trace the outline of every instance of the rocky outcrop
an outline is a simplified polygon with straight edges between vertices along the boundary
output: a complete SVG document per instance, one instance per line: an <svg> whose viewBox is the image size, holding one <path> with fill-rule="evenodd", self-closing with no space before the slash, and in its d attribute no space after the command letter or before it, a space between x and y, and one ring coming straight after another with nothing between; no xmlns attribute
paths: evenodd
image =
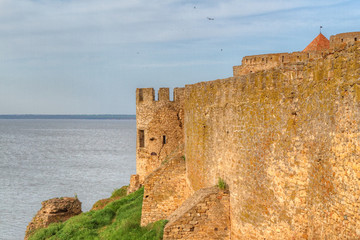
<svg viewBox="0 0 360 240"><path fill-rule="evenodd" d="M49 224L59 222L65 221L71 217L78 215L82 212L81 207L81 202L76 198L63 197L65 198L55 198L42 202L42 207L37 213L27 227L25 236L25 240L29 237L29 235L39 228L43 228L48 226Z"/></svg>

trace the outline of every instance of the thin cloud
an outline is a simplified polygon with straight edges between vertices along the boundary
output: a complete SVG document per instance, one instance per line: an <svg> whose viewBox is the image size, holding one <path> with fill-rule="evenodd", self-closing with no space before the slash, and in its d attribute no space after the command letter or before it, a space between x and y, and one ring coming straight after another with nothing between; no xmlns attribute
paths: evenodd
<svg viewBox="0 0 360 240"><path fill-rule="evenodd" d="M119 43L159 41L175 41L179 39L195 39L209 36L211 32L218 32L227 23L232 22L233 18L242 18L256 15L307 7L322 7L330 5L328 1L270 1L266 0L254 1L245 4L240 1L201 1L195 10L189 2L179 1L122 1L108 0L102 1L96 0L62 1L57 0L53 1L3 0L1 4L0 17L0 31L13 37L21 37L25 35L36 38L36 36L52 36L56 38L67 33L78 37L84 36L88 38L101 34L108 35L112 33ZM215 17L211 27L205 17ZM340 1L332 1L331 4L337 3ZM256 22L256 18L251 20ZM75 34L79 32L81 36Z"/></svg>
<svg viewBox="0 0 360 240"><path fill-rule="evenodd" d="M33 102L30 98L34 95L39 102L44 101L39 112L46 112L46 103L60 101L62 96L76 100L79 94L79 106L88 107L84 99L85 95L97 96L94 102L101 102L108 94L101 92L102 84L108 84L116 97L116 89L125 89L124 92L132 92L134 86L141 86L145 83L151 86L154 81L160 81L167 84L170 80L155 76L163 70L174 80L170 84L181 86L184 84L184 79L205 80L210 76L231 76L231 66L240 64L243 55L272 52L302 50L319 31L319 26L324 25L323 32L328 35L349 31L357 31L360 14L360 1L324 0L272 0L239 1L235 0L167 0L134 0L130 1L104 0L0 0L0 92L0 112L7 113L9 99L20 98L13 103L22 103L21 109L17 110L16 104L11 104L14 112L34 107L26 104ZM61 87L53 83L55 79L64 83ZM120 97L110 104L127 100ZM58 107L65 110L66 106L59 102ZM130 112L135 108L133 104L125 112ZM51 93L45 96L43 91ZM102 112L98 109L91 112ZM112 107L118 111L118 106ZM207 17L215 19L210 21ZM15 89L21 89L20 93Z"/></svg>

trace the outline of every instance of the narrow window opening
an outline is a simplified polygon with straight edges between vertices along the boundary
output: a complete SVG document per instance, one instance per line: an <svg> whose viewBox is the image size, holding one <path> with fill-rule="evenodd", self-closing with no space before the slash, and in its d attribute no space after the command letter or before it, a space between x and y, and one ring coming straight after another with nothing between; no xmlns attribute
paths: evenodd
<svg viewBox="0 0 360 240"><path fill-rule="evenodd" d="M355 36L354 41L357 41L357 38Z"/></svg>
<svg viewBox="0 0 360 240"><path fill-rule="evenodd" d="M139 145L141 148L145 147L145 137L144 130L139 130L139 134L138 132L139 136Z"/></svg>
<svg viewBox="0 0 360 240"><path fill-rule="evenodd" d="M282 56L282 62L284 62L284 56Z"/></svg>
<svg viewBox="0 0 360 240"><path fill-rule="evenodd" d="M343 42L343 39L341 39L341 42Z"/></svg>
<svg viewBox="0 0 360 240"><path fill-rule="evenodd" d="M163 135L163 144L166 144L166 137L167 136Z"/></svg>
<svg viewBox="0 0 360 240"><path fill-rule="evenodd" d="M139 89L139 101L143 101L143 89Z"/></svg>
<svg viewBox="0 0 360 240"><path fill-rule="evenodd" d="M264 62L264 58L262 58L262 62Z"/></svg>

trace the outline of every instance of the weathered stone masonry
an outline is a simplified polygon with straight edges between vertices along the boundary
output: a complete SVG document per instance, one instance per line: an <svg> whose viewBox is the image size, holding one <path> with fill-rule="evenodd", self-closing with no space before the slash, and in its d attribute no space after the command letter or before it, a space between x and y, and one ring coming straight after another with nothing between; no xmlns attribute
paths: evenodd
<svg viewBox="0 0 360 240"><path fill-rule="evenodd" d="M141 226L145 226L150 223L163 219L165 219L179 207L180 207L185 200L190 196L190 190L187 183L186 176L186 168L185 161L182 156L177 155L169 160L147 177L144 183L144 196L142 210Z"/></svg>
<svg viewBox="0 0 360 240"><path fill-rule="evenodd" d="M177 239L230 239L230 229L229 192L226 190L221 190L217 187L212 187L210 188L205 188L198 191L189 198L187 199L185 203L168 217L169 221L164 230L164 240Z"/></svg>
<svg viewBox="0 0 360 240"><path fill-rule="evenodd" d="M136 154L137 162L137 173L139 176L140 183L152 172L159 167L162 161L164 161L165 157L178 149L184 143L183 136L183 98L184 88L174 88L174 101L169 101L169 88L160 88L158 95L158 101L155 101L155 91L151 88L145 88L143 89L137 89L136 95L137 97L136 101L137 131L137 150Z"/></svg>
<svg viewBox="0 0 360 240"><path fill-rule="evenodd" d="M162 209L169 209L168 216L175 214L179 220L166 226L164 239L206 239L231 239L360 239L360 42L360 32L331 35L328 49L317 51L261 55L245 57L241 66L234 66L234 77L189 85L182 89L181 101L172 105L153 101L154 89L143 89L143 103L139 102L139 88L137 94L138 130L145 130L145 149L137 148L138 174L144 178L161 165L164 156L153 160L151 152L159 153L162 144L150 144L151 133L157 139L172 129L177 129L169 135L178 141L169 145L166 153L175 152L184 156L186 166L180 165L179 169L185 169L186 194L199 197L198 203L205 209L206 198L197 191L216 185L219 176L229 184L229 225L216 235L212 231L216 228L207 228L186 211L175 210L173 203L155 199L156 189L166 193L166 187L159 188L152 177L144 188L154 200L153 207L158 202ZM180 172L171 165L156 171L166 171L167 178L162 176L161 185L173 186L169 179ZM156 220L164 216L149 208L142 216ZM186 200L179 209L202 209L194 207ZM176 146L183 141L185 151ZM190 222L198 224L193 229ZM213 217L214 222L205 225L217 224Z"/></svg>

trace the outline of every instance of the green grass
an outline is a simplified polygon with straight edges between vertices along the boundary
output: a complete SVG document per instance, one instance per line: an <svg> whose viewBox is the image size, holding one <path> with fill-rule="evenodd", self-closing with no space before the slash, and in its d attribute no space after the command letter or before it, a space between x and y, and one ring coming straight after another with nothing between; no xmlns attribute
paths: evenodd
<svg viewBox="0 0 360 240"><path fill-rule="evenodd" d="M74 239L78 240L82 239L91 240L113 240L117 239L126 240L153 240L162 239L163 229L167 221L163 220L158 221L145 227L140 227L141 209L144 190L142 188L137 191L125 197L110 203L100 210L86 212L71 218L63 223L54 223L45 228L37 230L34 234L30 236L29 240L43 240L47 239L52 240L69 240Z"/></svg>
<svg viewBox="0 0 360 240"><path fill-rule="evenodd" d="M225 181L221 178L219 177L217 186L218 186L219 189L223 190L227 189L227 185Z"/></svg>
<svg viewBox="0 0 360 240"><path fill-rule="evenodd" d="M112 193L111 198L119 197L123 197L126 196L127 192L127 187L129 186L124 186L118 189L115 189Z"/></svg>
<svg viewBox="0 0 360 240"><path fill-rule="evenodd" d="M91 210L98 210L102 209L108 204L111 202L112 202L126 196L127 194L127 190L128 186L124 186L119 189L115 189L112 193L111 197L106 199L102 199L96 202L93 206Z"/></svg>

